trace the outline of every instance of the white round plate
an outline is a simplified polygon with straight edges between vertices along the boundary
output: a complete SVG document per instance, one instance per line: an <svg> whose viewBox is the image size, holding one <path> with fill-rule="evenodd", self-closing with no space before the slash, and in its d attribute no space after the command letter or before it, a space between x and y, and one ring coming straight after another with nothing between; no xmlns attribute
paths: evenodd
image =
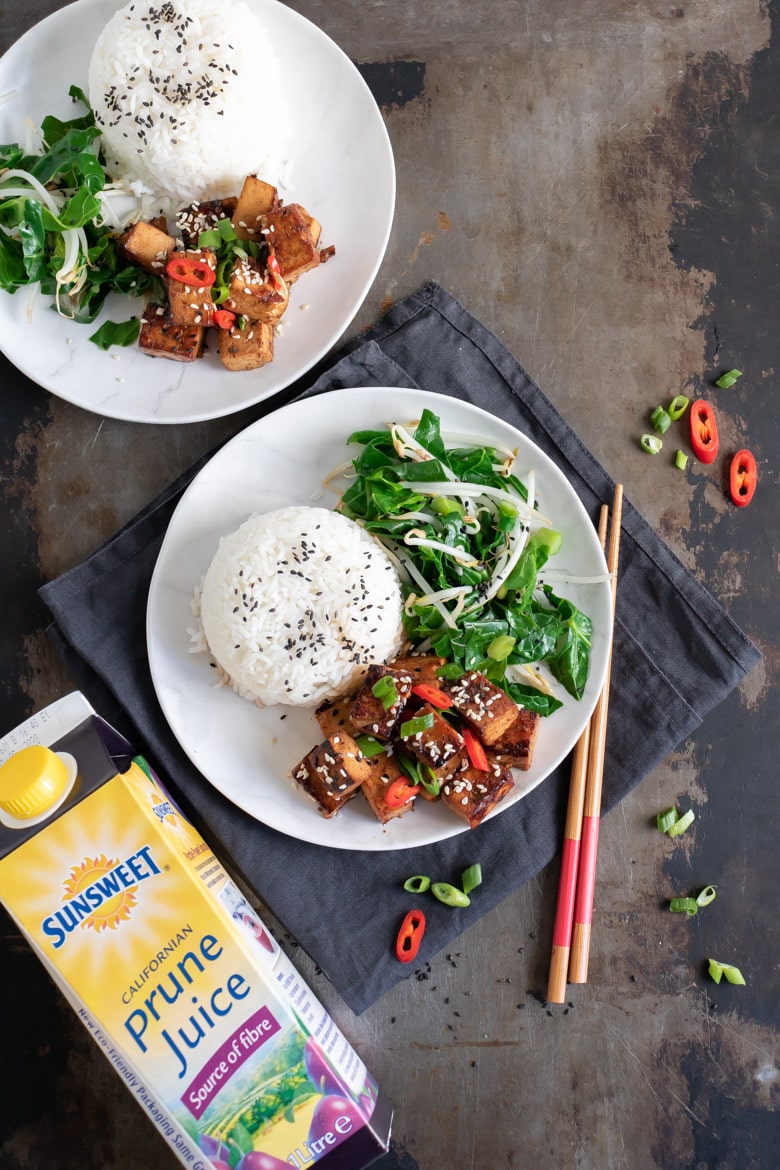
<svg viewBox="0 0 780 1170"><path fill-rule="evenodd" d="M226 373L215 352L190 365L147 357L135 347L99 350L88 338L105 318L125 319L140 311L141 305L126 298L113 297L93 326L72 324L51 311L50 300L21 289L11 296L0 290L0 346L11 362L36 383L71 403L109 417L136 422L167 423L193 422L228 415L265 399L290 385L328 352L350 324L368 292L384 255L392 225L395 197L395 169L388 135L376 102L355 66L330 38L310 22L276 0L248 0L267 27L285 82L292 144L288 182L279 192L286 202L300 202L322 223L322 244L335 246L336 254L324 267L304 275L294 286L273 362L257 371ZM120 4L115 0L78 0L30 29L0 61L0 142L24 141L26 118L37 126L48 113L67 119L79 111L67 96L70 84L86 89L89 58L98 34Z"/></svg>
<svg viewBox="0 0 780 1170"><path fill-rule="evenodd" d="M290 404L248 427L218 452L191 483L173 515L152 577L147 612L147 643L153 683L164 714L189 759L220 792L258 820L290 836L330 847L366 850L401 849L437 841L468 830L463 822L441 805L418 801L414 810L382 827L359 794L330 821L322 817L312 799L288 776L291 770L321 738L313 711L281 706L262 710L227 688L216 688L208 654L190 654L188 631L194 624L190 602L223 536L238 527L249 515L295 504L333 506L337 497L322 485L327 474L351 455L345 441L351 431L418 419L426 406L440 416L443 430L518 449L517 474L534 470L540 509L564 535L559 567L580 575L606 574L605 561L590 519L562 473L529 439L491 415L469 404L431 393L395 388L344 389ZM542 781L573 747L591 714L607 672L611 604L607 580L595 585L568 585L560 590L592 618L594 628L590 677L582 702L566 697L565 706L541 723L532 769L515 773L516 787L492 815L499 815Z"/></svg>

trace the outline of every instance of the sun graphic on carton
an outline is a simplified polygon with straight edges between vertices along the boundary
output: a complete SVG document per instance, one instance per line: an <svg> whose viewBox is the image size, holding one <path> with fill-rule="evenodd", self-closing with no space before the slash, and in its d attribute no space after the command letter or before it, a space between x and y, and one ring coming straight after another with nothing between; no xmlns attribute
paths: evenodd
<svg viewBox="0 0 780 1170"><path fill-rule="evenodd" d="M85 918L80 925L98 932L108 929L115 930L122 922L127 920L137 903L135 894L136 886L131 886L106 899ZM63 883L64 892L63 901L69 901L88 889L107 875L119 864L119 858L109 859L102 854L95 858L85 858L80 865L72 867L68 877Z"/></svg>

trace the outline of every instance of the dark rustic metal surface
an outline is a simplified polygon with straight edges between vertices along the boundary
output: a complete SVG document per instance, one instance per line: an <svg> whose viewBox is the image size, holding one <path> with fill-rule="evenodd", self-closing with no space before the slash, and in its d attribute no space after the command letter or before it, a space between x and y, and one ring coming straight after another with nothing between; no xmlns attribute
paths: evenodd
<svg viewBox="0 0 780 1170"><path fill-rule="evenodd" d="M358 62L384 111L397 159L398 199L393 235L382 269L349 334L372 322L386 303L435 278L502 338L656 529L761 648L765 658L730 698L603 823L590 980L558 1008L544 1002L557 876L553 865L465 934L454 948L355 1019L304 956L295 951L304 971L397 1106L394 1145L381 1170L482 1170L575 1167L591 1170L773 1170L780 1164L777 1055L777 404L780 3L699 0L674 4L513 0L298 0L292 6L321 26ZM71 687L42 632L45 615L35 589L88 553L195 458L251 421L252 413L192 426L153 427L102 420L42 392L1 359L2 731ZM176 1164L4 915L0 919L0 1168L17 1170L172 1170ZM712 395L715 376L733 365L746 372L734 391L717 391L723 448L752 447L760 467L759 495L744 512L729 505L721 473L697 466L684 475L636 447L651 407L676 393ZM2 48L59 5L55 0L0 0ZM655 812L678 801L693 802L698 822L677 845L656 833ZM719 886L717 903L693 920L667 913L668 898L711 882ZM748 987L715 986L704 974L710 954L740 964Z"/></svg>

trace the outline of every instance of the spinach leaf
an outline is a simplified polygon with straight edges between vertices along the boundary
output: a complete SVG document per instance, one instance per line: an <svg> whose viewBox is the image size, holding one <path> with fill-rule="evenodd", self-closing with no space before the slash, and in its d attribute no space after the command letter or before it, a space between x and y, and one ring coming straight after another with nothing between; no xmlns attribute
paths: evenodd
<svg viewBox="0 0 780 1170"><path fill-rule="evenodd" d="M141 324L139 317L133 317L124 322L118 322L106 321L89 339L105 352L111 346L129 346L137 340L140 333Z"/></svg>
<svg viewBox="0 0 780 1170"><path fill-rule="evenodd" d="M28 283L37 283L45 275L47 262L46 251L46 233L43 222L43 204L31 200L26 203L23 217L17 228L21 243L25 269Z"/></svg>
<svg viewBox="0 0 780 1170"><path fill-rule="evenodd" d="M543 589L548 601L554 609L564 628L558 641L555 654L546 662L554 677L577 699L582 698L589 671L592 630L592 621L570 602L555 595L549 585L545 585Z"/></svg>

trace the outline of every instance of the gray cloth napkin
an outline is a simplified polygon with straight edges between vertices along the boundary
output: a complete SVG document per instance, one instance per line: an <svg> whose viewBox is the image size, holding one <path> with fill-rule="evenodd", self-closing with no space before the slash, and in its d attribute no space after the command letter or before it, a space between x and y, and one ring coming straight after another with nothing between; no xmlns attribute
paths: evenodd
<svg viewBox="0 0 780 1170"><path fill-rule="evenodd" d="M174 794L219 851L230 858L295 939L318 964L354 1011L361 1012L410 971L396 961L392 948L399 923L411 904L400 883L410 874L425 873L456 882L466 865L480 861L485 879L467 909L452 910L430 899L425 902L428 926L415 969L549 862L560 847L569 776L568 760L520 803L476 830L438 844L394 853L347 853L301 842L259 824L221 796L193 767L171 733L156 701L145 652L145 610L149 581L168 520L202 460L86 560L40 590L55 620L49 631L70 670L99 711L135 741L168 780ZM758 660L761 655L702 585L695 580L630 505L625 502L603 803L607 812L702 721ZM535 383L500 342L443 289L432 283L393 307L378 324L347 347L335 363L308 387L296 387L294 392L316 394L347 386L414 386L469 401L494 413L527 435L560 466L595 521L601 502L611 502L614 484ZM280 404L278 399L259 410L260 416Z"/></svg>

